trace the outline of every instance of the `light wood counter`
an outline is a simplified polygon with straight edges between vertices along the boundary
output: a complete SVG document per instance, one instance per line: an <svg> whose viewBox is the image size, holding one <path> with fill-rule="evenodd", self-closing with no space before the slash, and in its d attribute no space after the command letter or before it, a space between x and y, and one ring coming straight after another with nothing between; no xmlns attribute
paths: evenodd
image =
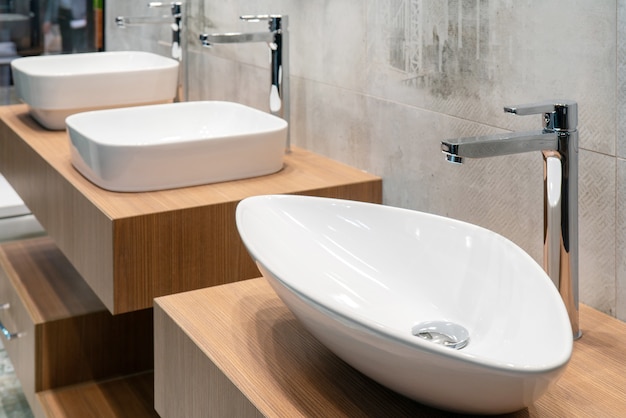
<svg viewBox="0 0 626 418"><path fill-rule="evenodd" d="M155 407L161 417L250 416L283 417L444 417L450 414L423 406L396 394L359 373L329 351L304 329L263 279L253 280L159 298L155 300ZM626 324L585 306L581 306L581 326L585 335L576 342L572 359L562 379L531 407L507 416L514 417L617 417L626 415Z"/></svg>
<svg viewBox="0 0 626 418"><path fill-rule="evenodd" d="M259 273L240 240L236 228L234 214L237 203L245 197L262 194L303 194L343 198L379 203L382 199L382 180L378 177L298 148L286 156L283 170L275 174L251 179L163 191L139 193L116 193L103 190L86 180L71 166L69 140L66 133L45 130L29 116L25 105L0 107L0 165L2 172L62 251L109 310L113 313L121 313L151 307L153 297L256 277Z"/></svg>

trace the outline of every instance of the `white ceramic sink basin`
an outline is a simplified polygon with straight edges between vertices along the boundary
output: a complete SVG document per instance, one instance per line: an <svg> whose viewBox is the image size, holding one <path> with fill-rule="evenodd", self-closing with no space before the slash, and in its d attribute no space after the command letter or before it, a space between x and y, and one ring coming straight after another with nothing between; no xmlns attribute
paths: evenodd
<svg viewBox="0 0 626 418"><path fill-rule="evenodd" d="M237 209L237 225L243 241L264 275L287 306L312 334L345 361L380 383L419 402L454 412L485 414L507 413L524 408L540 397L563 372L572 352L571 326L563 303L554 285L536 262L516 245L496 233L470 224L428 214L385 206L349 201L299 196L259 196L242 200Z"/></svg>
<svg viewBox="0 0 626 418"><path fill-rule="evenodd" d="M72 115L66 121L71 142L71 162L77 170L96 185L108 190L126 192L137 192L177 188L254 177L273 173L282 169L287 131L287 122L275 116L237 103L213 101L175 103L88 112Z"/></svg>
<svg viewBox="0 0 626 418"><path fill-rule="evenodd" d="M16 59L11 62L17 98L28 104L32 116L47 129L58 130L65 129L65 117L83 111L107 108L171 102L176 94L179 62L153 53L134 51L116 51L73 54L35 56Z"/></svg>

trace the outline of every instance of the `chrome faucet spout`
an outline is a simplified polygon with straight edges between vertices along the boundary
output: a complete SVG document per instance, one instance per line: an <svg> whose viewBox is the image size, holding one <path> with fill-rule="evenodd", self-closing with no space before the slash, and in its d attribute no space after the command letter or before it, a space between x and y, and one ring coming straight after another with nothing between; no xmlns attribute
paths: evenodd
<svg viewBox="0 0 626 418"><path fill-rule="evenodd" d="M477 158L481 158L499 156L522 153L534 151L553 150L557 150L558 140L558 136L555 132L535 131L530 132L523 132L500 134L488 136L470 137L442 141L441 146L441 150L446 154L453 155L458 157Z"/></svg>
<svg viewBox="0 0 626 418"><path fill-rule="evenodd" d="M569 315L574 339L578 339L582 334L579 327L578 274L578 152L577 103L570 101L550 101L517 106L504 107L505 112L521 115L539 114L543 116L543 130L447 140L441 142L441 149L449 162L462 163L464 158L481 158L537 151L542 151L544 166L544 269L559 291Z"/></svg>
<svg viewBox="0 0 626 418"><path fill-rule="evenodd" d="M202 34L199 37L202 45L207 47L213 44L247 43L260 42L272 43L274 40L275 33L271 32L258 32L256 33L224 33Z"/></svg>
<svg viewBox="0 0 626 418"><path fill-rule="evenodd" d="M188 99L188 81L187 66L183 56L186 55L187 47L185 39L182 35L186 18L185 20L182 2L173 2L169 3L163 2L148 2L148 8L169 8L171 13L163 16L116 16L115 22L119 28L125 28L130 26L153 25L169 24L172 32L171 57L179 62L179 83L175 100L181 102Z"/></svg>
<svg viewBox="0 0 626 418"><path fill-rule="evenodd" d="M156 25L161 24L171 24L172 20L171 16L118 16L114 19L117 26L121 28L125 28L131 26L147 25L152 24Z"/></svg>

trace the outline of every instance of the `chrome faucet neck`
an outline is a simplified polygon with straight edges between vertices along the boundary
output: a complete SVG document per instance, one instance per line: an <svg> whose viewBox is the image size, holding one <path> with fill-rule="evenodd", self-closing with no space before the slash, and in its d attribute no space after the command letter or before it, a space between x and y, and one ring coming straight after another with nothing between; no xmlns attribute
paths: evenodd
<svg viewBox="0 0 626 418"><path fill-rule="evenodd" d="M179 82L175 100L179 103L188 99L188 81L187 66L184 57L187 51L185 39L183 35L184 23L184 13L183 2L148 2L148 8L169 8L171 12L170 16L166 15L162 16L118 16L114 19L118 27L125 28L130 26L149 25L157 25L170 24L172 33L171 57L179 62Z"/></svg>

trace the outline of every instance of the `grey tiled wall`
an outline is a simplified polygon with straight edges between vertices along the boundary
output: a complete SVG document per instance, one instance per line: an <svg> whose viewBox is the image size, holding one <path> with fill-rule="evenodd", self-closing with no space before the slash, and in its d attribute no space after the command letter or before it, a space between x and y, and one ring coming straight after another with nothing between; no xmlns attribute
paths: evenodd
<svg viewBox="0 0 626 418"><path fill-rule="evenodd" d="M219 45L207 50L196 42L199 32L265 30L265 24L239 22L240 14L273 13L289 14L291 42L292 124L293 143L384 177L384 203L449 216L485 226L513 240L541 263L542 253L542 162L539 153L471 161L459 167L445 163L439 151L439 141L446 138L540 128L540 117L519 117L502 113L502 106L549 99L571 99L579 102L580 154L580 199L581 301L626 321L626 172L626 92L626 0L321 0L311 1L265 0L211 1L189 0L187 33L190 99L232 100L267 110L268 54L266 45ZM167 27L116 29L111 22L115 15L144 15L152 13L143 2L108 0L106 45L109 50L140 49L167 54L170 35Z"/></svg>

